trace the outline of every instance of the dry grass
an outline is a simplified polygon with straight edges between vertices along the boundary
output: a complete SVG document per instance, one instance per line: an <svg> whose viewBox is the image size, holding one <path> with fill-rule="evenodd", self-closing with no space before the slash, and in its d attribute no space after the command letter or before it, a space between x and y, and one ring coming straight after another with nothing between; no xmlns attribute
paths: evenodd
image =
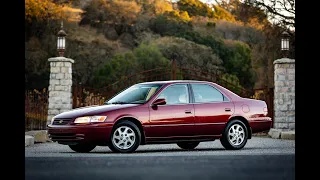
<svg viewBox="0 0 320 180"><path fill-rule="evenodd" d="M118 42L106 39L104 35L102 33L98 33L97 30L89 26L80 26L76 25L68 30L69 31L68 36L69 39L74 40L80 41L85 43L100 42L98 43L108 44L112 46L116 46Z"/></svg>
<svg viewBox="0 0 320 180"><path fill-rule="evenodd" d="M105 37L103 33L99 33L96 29L87 25L88 26L80 26L76 23L72 22L68 22L70 23L66 24L67 28L68 39L72 40L73 41L77 41L81 42L85 44L91 44L93 43L102 44L113 49L113 52L118 53L123 53L131 51L132 50L128 48L121 43L120 40L110 40L106 38Z"/></svg>
<svg viewBox="0 0 320 180"><path fill-rule="evenodd" d="M83 13L83 10L79 9L80 8L75 8L67 6L63 7L62 10L63 10L68 21L75 22L80 22L81 18L81 13Z"/></svg>

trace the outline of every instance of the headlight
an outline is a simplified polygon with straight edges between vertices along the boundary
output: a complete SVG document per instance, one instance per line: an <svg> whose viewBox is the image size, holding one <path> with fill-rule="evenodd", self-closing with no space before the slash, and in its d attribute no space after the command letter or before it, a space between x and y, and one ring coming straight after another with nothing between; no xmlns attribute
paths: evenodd
<svg viewBox="0 0 320 180"><path fill-rule="evenodd" d="M52 123L53 125L54 117L52 117L51 121L51 125Z"/></svg>
<svg viewBox="0 0 320 180"><path fill-rule="evenodd" d="M79 123L77 124L81 123L85 123L98 122L104 122L107 117L108 116L88 116L84 117L79 117L75 119L74 123Z"/></svg>

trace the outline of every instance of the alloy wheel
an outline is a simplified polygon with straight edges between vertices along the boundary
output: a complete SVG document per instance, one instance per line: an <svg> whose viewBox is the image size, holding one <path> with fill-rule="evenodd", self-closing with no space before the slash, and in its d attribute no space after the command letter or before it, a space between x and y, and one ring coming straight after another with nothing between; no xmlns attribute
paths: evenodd
<svg viewBox="0 0 320 180"><path fill-rule="evenodd" d="M114 145L118 148L124 150L131 148L134 144L136 139L136 135L132 128L131 128L127 126L120 126L114 131L112 139Z"/></svg>
<svg viewBox="0 0 320 180"><path fill-rule="evenodd" d="M235 124L231 126L228 131L228 139L232 145L237 146L239 145L244 141L245 137L245 132L242 126L238 124Z"/></svg>

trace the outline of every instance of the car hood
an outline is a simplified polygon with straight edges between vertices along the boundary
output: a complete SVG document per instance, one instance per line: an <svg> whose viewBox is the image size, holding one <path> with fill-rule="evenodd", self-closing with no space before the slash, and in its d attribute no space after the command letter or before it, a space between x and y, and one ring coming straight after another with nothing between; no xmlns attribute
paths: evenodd
<svg viewBox="0 0 320 180"><path fill-rule="evenodd" d="M141 105L142 104L111 104L109 105L101 105L87 106L79 108L74 109L66 112L61 113L55 116L55 118L75 118L81 116L86 116L99 114L105 112L111 111L113 110L117 110L125 108L133 107Z"/></svg>

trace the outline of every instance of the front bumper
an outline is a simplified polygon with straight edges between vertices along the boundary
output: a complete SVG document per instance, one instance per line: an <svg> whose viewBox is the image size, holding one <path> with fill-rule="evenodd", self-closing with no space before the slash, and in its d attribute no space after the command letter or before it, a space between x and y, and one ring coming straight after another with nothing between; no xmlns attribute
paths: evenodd
<svg viewBox="0 0 320 180"><path fill-rule="evenodd" d="M109 141L112 128L113 124L108 124L102 123L104 124L97 124L75 125L48 125L48 131L49 137L52 141L57 142L61 144L74 144L86 142L87 143L95 143L97 144L106 143Z"/></svg>

